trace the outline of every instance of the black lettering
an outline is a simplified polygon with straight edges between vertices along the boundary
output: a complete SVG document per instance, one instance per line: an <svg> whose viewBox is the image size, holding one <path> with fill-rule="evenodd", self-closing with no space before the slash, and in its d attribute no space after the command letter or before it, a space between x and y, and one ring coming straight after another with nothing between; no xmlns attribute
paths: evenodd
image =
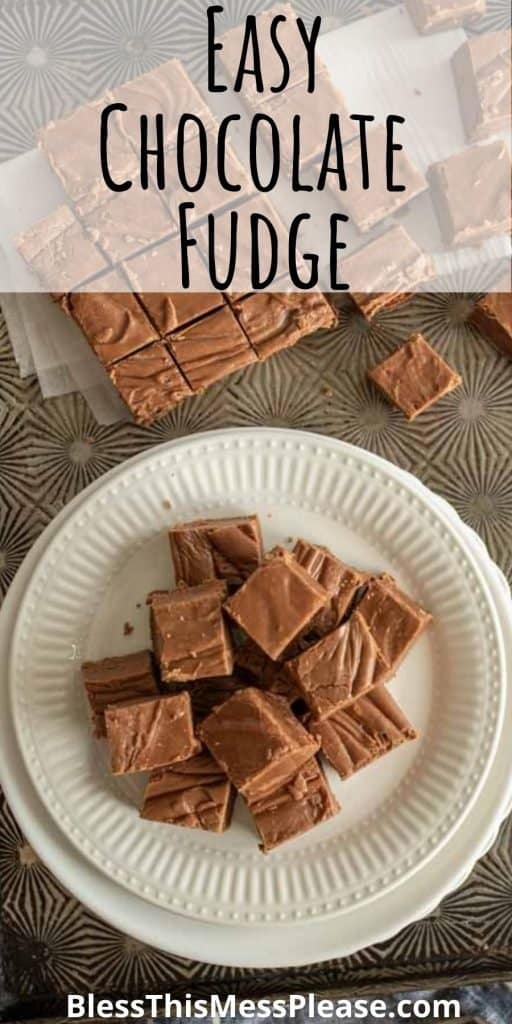
<svg viewBox="0 0 512 1024"><path fill-rule="evenodd" d="M251 281L253 290L260 290L266 288L275 278L278 262L278 238L276 230L271 221L264 214L254 213L250 215L251 245ZM263 224L267 227L270 243L270 266L266 276L262 277L261 264L262 247L259 235L259 224Z"/></svg>
<svg viewBox="0 0 512 1024"><path fill-rule="evenodd" d="M187 211L195 209L195 204L190 202L186 202L179 205L178 209L179 217L181 259L182 277L182 287L186 289L190 288L190 271L188 249L197 245L197 240L188 236Z"/></svg>
<svg viewBox="0 0 512 1024"><path fill-rule="evenodd" d="M157 183L159 190L165 189L165 159L164 136L164 121L163 114L159 113L155 115L156 149L150 149L148 142L148 115L142 114L140 118L141 138L141 161L140 168L141 186L143 190L147 190L149 185L148 156L156 156L157 164Z"/></svg>
<svg viewBox="0 0 512 1024"><path fill-rule="evenodd" d="M393 134L394 124L401 124L405 123L405 118L398 115L389 115L386 119L387 140L386 141L386 172L387 190L390 192L398 192L405 191L406 185L396 185L393 183L394 161L394 153L404 150L401 144L394 142Z"/></svg>
<svg viewBox="0 0 512 1024"><path fill-rule="evenodd" d="M297 243L299 230L303 221L311 219L311 215L307 213L303 213L296 216L291 222L289 236L289 272L291 280L295 287L301 290L308 290L314 287L318 284L318 269L319 259L317 254L305 253L298 257ZM308 261L311 267L311 273L308 281L303 281L298 273L298 262Z"/></svg>
<svg viewBox="0 0 512 1024"><path fill-rule="evenodd" d="M278 26L281 22L286 22L287 19L285 15L278 15L273 18L270 28L270 36L275 50L281 60L283 68L283 76L279 85L275 86L271 86L270 91L274 93L279 93L283 91L289 83L290 77L290 67L288 59L285 52L280 43L277 30Z"/></svg>
<svg viewBox="0 0 512 1024"><path fill-rule="evenodd" d="M201 189L206 179L208 164L207 135L203 122L195 115L191 114L186 114L181 117L178 125L177 142L177 167L179 179L182 186L186 191L194 193ZM196 182L192 184L189 183L185 166L185 157L186 143L191 141L185 137L186 128L189 121L193 122L197 125L198 131L199 153L199 167Z"/></svg>
<svg viewBox="0 0 512 1024"><path fill-rule="evenodd" d="M347 187L344 165L343 147L339 114L331 114L329 118L325 149L317 184L318 191L325 190L327 174L336 174L338 178L339 191L346 191ZM329 162L333 144L335 151L335 165L331 166Z"/></svg>
<svg viewBox="0 0 512 1024"><path fill-rule="evenodd" d="M360 142L362 181L362 188L366 191L369 187L369 175L368 156L367 143L366 124L375 120L375 117L371 115L363 115L355 114L350 116L351 119L359 123Z"/></svg>
<svg viewBox="0 0 512 1024"><path fill-rule="evenodd" d="M208 91L212 93L219 93L227 91L227 86L222 84L216 84L215 71L215 53L223 49L223 44L215 42L215 16L219 13L223 13L224 9L221 5L212 5L207 8L208 41L207 43L208 51Z"/></svg>
<svg viewBox="0 0 512 1024"><path fill-rule="evenodd" d="M116 111L127 112L128 108L124 103L114 103L109 105L103 110L101 115L100 136L100 156L103 179L110 190L117 193L121 193L130 189L133 184L131 180L127 180L121 184L116 183L112 177L110 171L108 159L108 133L109 119L111 114Z"/></svg>
<svg viewBox="0 0 512 1024"><path fill-rule="evenodd" d="M224 280L220 280L217 274L215 255L216 248L215 243L215 227L216 225L215 214L208 214L208 260L211 283L216 290L224 291L229 289L232 282L236 266L237 254L238 222L238 214L236 210L230 211L230 248L228 270ZM222 217L221 229L225 230L225 217Z"/></svg>
<svg viewBox="0 0 512 1024"><path fill-rule="evenodd" d="M217 153L217 171L221 187L226 191L235 192L241 192L242 186L238 183L231 183L226 176L226 148L227 144L226 137L228 127L231 121L241 121L241 115L237 114L231 114L223 119L219 125Z"/></svg>
<svg viewBox="0 0 512 1024"><path fill-rule="evenodd" d="M234 85L234 92L237 93L242 90L244 78L247 75L253 76L255 80L256 90L259 94L264 91L264 85L261 64L261 58L257 34L257 21L255 15L249 15L246 19L246 25L239 67ZM253 58L253 67L247 67L247 61L249 48L252 48Z"/></svg>
<svg viewBox="0 0 512 1024"><path fill-rule="evenodd" d="M343 291L349 289L349 284L338 281L338 252L343 251L346 247L346 243L338 239L338 224L348 222L349 218L344 214L336 213L331 215L330 220L330 291Z"/></svg>
<svg viewBox="0 0 512 1024"><path fill-rule="evenodd" d="M308 62L308 85L307 92L312 93L315 89L315 51L321 26L321 16L316 16L312 24L311 31L309 34L302 18L297 18L297 26L300 33L306 49Z"/></svg>
<svg viewBox="0 0 512 1024"><path fill-rule="evenodd" d="M280 168L280 136L278 128L272 118L268 115L261 113L255 115L252 120L250 132L250 166L252 178L257 189L261 192L269 192L274 188L279 178ZM268 183L264 184L260 179L258 156L259 125L263 123L270 127L271 139L272 167Z"/></svg>

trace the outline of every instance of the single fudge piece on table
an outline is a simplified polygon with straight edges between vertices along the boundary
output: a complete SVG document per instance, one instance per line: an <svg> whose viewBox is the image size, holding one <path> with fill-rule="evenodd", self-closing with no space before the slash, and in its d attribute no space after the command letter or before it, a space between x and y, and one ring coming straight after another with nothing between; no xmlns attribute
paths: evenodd
<svg viewBox="0 0 512 1024"><path fill-rule="evenodd" d="M79 326L99 360L107 367L158 339L158 335L134 295L123 290L124 280L114 271L100 278L102 291L69 293L60 303L61 307Z"/></svg>
<svg viewBox="0 0 512 1024"><path fill-rule="evenodd" d="M294 777L266 796L249 802L249 807L262 840L261 849L266 853L283 843L299 836L334 816L340 809L339 805L316 758L311 758L298 772Z"/></svg>
<svg viewBox="0 0 512 1024"><path fill-rule="evenodd" d="M357 607L357 611L369 628L385 663L390 671L395 672L399 665L415 642L432 622L432 616L400 589L392 577L385 574L371 581L363 598Z"/></svg>
<svg viewBox="0 0 512 1024"><path fill-rule="evenodd" d="M427 34L473 23L479 19L486 11L486 0L407 0L407 9L418 31L423 34Z"/></svg>
<svg viewBox="0 0 512 1024"><path fill-rule="evenodd" d="M410 299L411 294L434 275L434 269L431 260L418 246L401 225L395 225L345 259L343 265L345 280L350 284L350 297L361 314L369 320L381 312L398 307Z"/></svg>
<svg viewBox="0 0 512 1024"><path fill-rule="evenodd" d="M107 263L104 257L94 243L86 234L82 226L68 206L63 205L16 239L17 247L30 269L34 271L44 286L53 291L59 289L63 292L70 291L106 269Z"/></svg>
<svg viewBox="0 0 512 1024"><path fill-rule="evenodd" d="M477 303L471 318L472 322L482 335L504 355L512 359L512 299L510 274L506 274L498 285L508 290L489 293Z"/></svg>
<svg viewBox="0 0 512 1024"><path fill-rule="evenodd" d="M321 636L337 627L349 612L358 593L368 580L369 575L345 564L324 547L299 538L294 547L293 554L298 562L327 592L329 598L325 608L318 612L310 624L311 629L316 635Z"/></svg>
<svg viewBox="0 0 512 1024"><path fill-rule="evenodd" d="M344 709L325 719L319 720L310 719L308 726L313 736L320 742L322 752L342 778L346 778L407 741L416 739L418 734L392 696L386 686L381 686Z"/></svg>
<svg viewBox="0 0 512 1024"><path fill-rule="evenodd" d="M348 621L323 637L319 641L285 664L286 670L291 680L300 692L309 708L318 719L331 715L389 678L389 671L365 619L355 611Z"/></svg>
<svg viewBox="0 0 512 1024"><path fill-rule="evenodd" d="M141 814L142 818L163 823L221 833L229 827L236 796L236 792L225 774L208 753L200 753L194 757L174 765L153 771L146 786Z"/></svg>
<svg viewBox="0 0 512 1024"><path fill-rule="evenodd" d="M215 311L178 332L170 334L168 341L171 352L194 392L200 392L222 378L256 361L256 356L243 331L237 322L231 310L226 306Z"/></svg>
<svg viewBox="0 0 512 1024"><path fill-rule="evenodd" d="M260 524L257 515L194 521L174 526L169 533L171 553L177 581L193 586L212 579L223 579L232 585L238 586L261 564L263 552Z"/></svg>
<svg viewBox="0 0 512 1024"><path fill-rule="evenodd" d="M334 327L336 320L336 316L330 304L321 292L314 290L307 293L277 292L270 291L255 293L237 302L234 308L237 317L259 359L263 360L283 349L293 346L304 337L319 329Z"/></svg>
<svg viewBox="0 0 512 1024"><path fill-rule="evenodd" d="M438 401L461 385L462 381L458 373L451 368L420 334L415 334L406 343L383 362L369 372L368 377L376 385L389 401L399 408L411 421Z"/></svg>
<svg viewBox="0 0 512 1024"><path fill-rule="evenodd" d="M443 240L447 246L475 246L485 239L511 232L510 191L511 159L507 144L499 139L487 143L470 147L430 166L427 174Z"/></svg>
<svg viewBox="0 0 512 1024"><path fill-rule="evenodd" d="M191 757L198 753L201 745L194 736L190 697L184 692L178 694L137 699L107 707L105 713L107 736L111 752L111 771L115 775L154 770Z"/></svg>
<svg viewBox="0 0 512 1024"><path fill-rule="evenodd" d="M258 799L273 791L294 776L297 772L318 750L318 742L308 733L291 712L283 699L261 691L252 686L236 693L217 709L199 726L198 735L238 790L249 800Z"/></svg>
<svg viewBox="0 0 512 1024"><path fill-rule="evenodd" d="M226 601L224 608L234 620L271 659L277 660L291 643L305 628L319 610L326 604L328 597L326 592L297 561L291 553L283 550L267 560L260 568L256 569L239 590Z"/></svg>
<svg viewBox="0 0 512 1024"><path fill-rule="evenodd" d="M171 410L192 393L190 388L163 343L155 342L130 356L116 363L109 371L109 376L137 422L142 425L148 425Z"/></svg>
<svg viewBox="0 0 512 1024"><path fill-rule="evenodd" d="M150 614L154 653L161 672L162 679L167 682L184 682L211 677L231 675L233 667L233 655L230 637L222 612L222 603L227 594L227 585L220 581L211 581L195 587L182 587L168 593L157 592L150 597Z"/></svg>
<svg viewBox="0 0 512 1024"><path fill-rule="evenodd" d="M153 667L151 653L145 650L130 654L105 658L98 661L86 661L81 665L82 679L92 713L95 734L98 738L106 736L105 707L129 700L151 696L158 694L158 687Z"/></svg>
<svg viewBox="0 0 512 1024"><path fill-rule="evenodd" d="M511 86L511 60L510 56L511 38L510 31L502 30L495 32L471 36L461 45L452 58L452 65L459 97L459 102L467 136L471 140L482 139L510 128L512 107Z"/></svg>

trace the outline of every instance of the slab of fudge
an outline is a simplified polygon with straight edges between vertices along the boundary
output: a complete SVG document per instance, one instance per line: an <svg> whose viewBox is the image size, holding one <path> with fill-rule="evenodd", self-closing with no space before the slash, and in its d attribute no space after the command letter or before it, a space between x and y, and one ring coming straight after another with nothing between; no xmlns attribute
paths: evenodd
<svg viewBox="0 0 512 1024"><path fill-rule="evenodd" d="M252 260L251 231L251 217L257 213L271 222L276 232L278 243L278 257L274 281L287 276L289 271L289 235L275 209L264 195L257 194L232 211L227 211L216 216L214 228L214 247L215 263L217 275L224 280L230 264L231 236L231 223L232 215L237 214L236 248L237 252L235 273L230 288L230 292L242 291L246 294L251 290L250 271ZM258 234L260 257L262 270L266 270L270 265L268 257L268 232L263 222ZM195 231L198 243L203 253L210 252L208 224L199 226Z"/></svg>
<svg viewBox="0 0 512 1024"><path fill-rule="evenodd" d="M240 589L225 602L224 608L234 620L271 659L277 660L291 643L304 629L327 600L326 592L297 561L289 551L270 558L250 576Z"/></svg>
<svg viewBox="0 0 512 1024"><path fill-rule="evenodd" d="M193 756L200 751L200 743L195 739L189 694L183 693L137 699L109 706L105 710L106 731L111 753L111 770L114 775L118 775L151 770L169 765Z"/></svg>
<svg viewBox="0 0 512 1024"><path fill-rule="evenodd" d="M347 192L341 192L330 182L328 188L339 200L345 212L361 233L368 231L383 219L393 214L411 200L427 189L427 183L425 178L408 157L405 149L394 154L394 181L405 186L405 191L397 192L388 192L386 185L385 167L387 132L383 125L378 124L367 129L368 158L370 173L370 187L366 190L362 188L360 143L358 139L351 142L344 149L344 161L347 184Z"/></svg>
<svg viewBox="0 0 512 1024"><path fill-rule="evenodd" d="M163 823L221 833L229 827L236 796L236 792L225 774L208 753L201 753L185 761L153 771L146 786L141 814L142 818Z"/></svg>
<svg viewBox="0 0 512 1024"><path fill-rule="evenodd" d="M87 237L83 228L69 207L63 204L58 209L36 224L16 240L18 249L28 265L36 274L44 286L53 291L58 287L65 292L76 287L81 283L105 270L107 266L106 260L91 239Z"/></svg>
<svg viewBox="0 0 512 1024"><path fill-rule="evenodd" d="M272 118L280 133L280 153L282 162L290 168L294 158L293 129L293 117L300 115L300 144L301 166L305 166L322 157L324 151L329 115L335 112L341 119L346 142L359 132L355 122L350 120L343 96L336 87L327 71L321 71L316 77L314 93L307 93L307 83L299 83L293 86L288 86L283 92L266 97L260 110ZM269 129L268 136L270 145L271 137Z"/></svg>
<svg viewBox="0 0 512 1024"><path fill-rule="evenodd" d="M109 371L109 376L137 422L142 425L148 425L171 410L193 392L162 342L155 342L113 365Z"/></svg>
<svg viewBox="0 0 512 1024"><path fill-rule="evenodd" d="M481 299L476 305L471 318L472 322L487 340L493 344L502 354L512 359L512 295L510 289L511 285L510 274L505 274L498 284L498 288L508 289L490 293Z"/></svg>
<svg viewBox="0 0 512 1024"><path fill-rule="evenodd" d="M411 293L435 274L431 258L423 252L401 225L395 225L384 232L375 239L343 260L343 271L345 279L350 285L350 296L361 313L369 320L382 311L400 306L410 298Z"/></svg>
<svg viewBox="0 0 512 1024"><path fill-rule="evenodd" d="M399 408L409 420L413 420L440 399L454 390L462 383L461 378L426 341L421 334L416 334L378 366L369 371L368 376L390 402Z"/></svg>
<svg viewBox="0 0 512 1024"><path fill-rule="evenodd" d="M386 686L381 686L344 709L325 719L318 721L310 719L308 726L315 738L320 742L322 752L343 779L362 769L405 742L416 739L418 734L394 699Z"/></svg>
<svg viewBox="0 0 512 1024"><path fill-rule="evenodd" d="M478 20L486 12L486 0L406 0L407 9L418 31L424 34L440 31L459 26L468 25Z"/></svg>
<svg viewBox="0 0 512 1024"><path fill-rule="evenodd" d="M511 159L507 145L501 139L470 147L430 166L427 174L443 240L448 246L473 246L488 238L511 231L510 195Z"/></svg>
<svg viewBox="0 0 512 1024"><path fill-rule="evenodd" d="M92 713L95 735L99 737L106 736L105 708L120 702L155 695L159 693L150 651L144 650L136 653L106 658L96 661L86 661L81 665L82 679Z"/></svg>
<svg viewBox="0 0 512 1024"><path fill-rule="evenodd" d="M231 675L233 667L233 655L230 637L222 612L222 603L227 593L227 585L222 581L214 580L195 587L183 587L168 593L159 593L151 595L150 612L154 653L161 672L162 679L167 682L185 682L210 677Z"/></svg>
<svg viewBox="0 0 512 1024"><path fill-rule="evenodd" d="M156 191L143 191L137 181L130 190L122 193L110 193L110 197L91 211L86 212L77 207L90 236L97 245L114 264L127 258L175 233L178 227Z"/></svg>
<svg viewBox="0 0 512 1024"><path fill-rule="evenodd" d="M461 45L452 57L452 65L457 87L460 107L467 136L471 140L482 139L510 128L512 107L511 84L510 31L501 31L471 36Z"/></svg>
<svg viewBox="0 0 512 1024"><path fill-rule="evenodd" d="M386 573L369 583L366 593L357 607L358 614L366 621L387 667L394 672L412 646L432 621L432 616L399 588L394 579Z"/></svg>
<svg viewBox="0 0 512 1024"><path fill-rule="evenodd" d="M293 778L268 795L248 803L262 841L261 849L266 853L285 842L299 836L332 817L339 812L340 807L328 784L324 774L316 758L311 758Z"/></svg>
<svg viewBox="0 0 512 1024"><path fill-rule="evenodd" d="M293 554L298 562L327 592L329 598L325 607L319 611L309 626L316 635L321 636L338 626L349 612L358 593L368 580L368 574L345 564L330 552L327 548L299 538L293 549Z"/></svg>
<svg viewBox="0 0 512 1024"><path fill-rule="evenodd" d="M321 292L315 290L306 293L280 292L267 291L255 293L236 303L234 307L235 313L259 359L263 360L283 349L293 346L302 338L319 329L333 327L336 322L336 316L330 304Z"/></svg>
<svg viewBox="0 0 512 1024"><path fill-rule="evenodd" d="M169 287L177 281L176 268L181 265L180 238L174 237L134 257L123 264L123 268L144 309L162 337L180 327L197 319L225 303L221 293L212 291L209 276L197 250L193 248L189 253L190 275L192 290L168 291Z"/></svg>
<svg viewBox="0 0 512 1024"><path fill-rule="evenodd" d="M117 272L113 271L100 279L102 288L111 290L69 293L61 302L61 307L80 327L90 345L101 362L107 367L158 339L158 334L133 294L123 290L124 282Z"/></svg>
<svg viewBox="0 0 512 1024"><path fill-rule="evenodd" d="M168 336L170 350L192 389L196 393L201 391L230 374L255 362L257 358L244 333L231 310L226 306Z"/></svg>
<svg viewBox="0 0 512 1024"><path fill-rule="evenodd" d="M249 800L257 799L275 790L284 782L288 781L318 751L318 742L308 733L291 712L283 699L251 687L237 692L203 721L198 730L198 735L235 787Z"/></svg>
<svg viewBox="0 0 512 1024"><path fill-rule="evenodd" d="M260 524L256 514L242 517L197 520L173 526L169 532L170 547L177 582L193 586L212 579L222 579L233 585L239 585L261 564L263 553Z"/></svg>
<svg viewBox="0 0 512 1024"><path fill-rule="evenodd" d="M195 192L187 191L180 180L176 161L171 162L166 171L166 186L162 193L162 197L176 222L179 223L179 207L181 203L188 202L193 203L195 208L187 211L187 224L194 225L205 219L210 213L217 214L224 209L247 199L255 192L254 184L231 146L226 142L224 172L229 184L242 186L238 192L223 188L219 179L218 166L218 131L214 129L206 133L207 172L200 189ZM193 185L198 181L201 168L198 139L188 141L183 156L185 175L188 184Z"/></svg>

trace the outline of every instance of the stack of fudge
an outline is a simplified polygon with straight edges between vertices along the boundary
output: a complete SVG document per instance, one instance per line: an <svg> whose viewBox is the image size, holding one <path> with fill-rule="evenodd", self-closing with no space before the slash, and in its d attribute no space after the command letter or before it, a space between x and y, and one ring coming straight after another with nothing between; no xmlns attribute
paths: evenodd
<svg viewBox="0 0 512 1024"><path fill-rule="evenodd" d="M196 521L172 527L169 537L177 584L175 590L154 592L148 596L153 650L84 663L82 671L96 736L109 740L112 773L150 772L140 816L153 821L219 832L228 828L237 792L251 812L265 852L331 818L340 808L321 767L323 755L343 780L418 734L386 687L413 644L431 622L431 616L387 575L375 576L345 564L326 548L300 539L292 551L279 546L265 555L257 516L239 518Z"/></svg>

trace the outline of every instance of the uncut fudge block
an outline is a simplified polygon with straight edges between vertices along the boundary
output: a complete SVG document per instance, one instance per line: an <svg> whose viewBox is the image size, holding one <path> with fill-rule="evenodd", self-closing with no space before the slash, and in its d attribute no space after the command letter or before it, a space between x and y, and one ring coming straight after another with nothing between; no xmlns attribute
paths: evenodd
<svg viewBox="0 0 512 1024"><path fill-rule="evenodd" d="M358 134L358 128L355 122L351 120L343 97L326 71L321 71L316 76L314 93L307 93L307 83L299 83L265 99L261 111L272 118L279 131L281 147L280 152L283 163L291 167L294 158L293 137L293 117L299 114L301 119L301 166L305 166L323 156L330 112L334 112L341 118L345 141ZM267 136L271 146L270 129Z"/></svg>
<svg viewBox="0 0 512 1024"><path fill-rule="evenodd" d="M461 45L452 58L452 65L458 91L460 107L467 135L470 140L477 140L510 128L512 104L511 91L511 63L510 52L511 40L510 31L503 30L486 34L472 36Z"/></svg>
<svg viewBox="0 0 512 1024"><path fill-rule="evenodd" d="M147 425L171 410L192 393L186 381L168 352L164 344L156 342L117 363L109 370L109 376L137 422L142 425Z"/></svg>
<svg viewBox="0 0 512 1024"><path fill-rule="evenodd" d="M387 669L375 640L362 616L355 612L350 619L297 656L286 663L286 671L317 719L329 716L384 681L388 674Z"/></svg>
<svg viewBox="0 0 512 1024"><path fill-rule="evenodd" d="M273 791L284 782L290 779L317 751L318 743L304 728L290 711L285 701L278 697L250 687L236 693L204 720L198 730L199 737L238 790L249 800L257 799Z"/></svg>
<svg viewBox="0 0 512 1024"><path fill-rule="evenodd" d="M316 759L312 757L291 780L263 798L248 803L262 841L261 847L264 852L268 852L283 843L299 836L332 817L339 812L340 807L328 784L324 774Z"/></svg>
<svg viewBox="0 0 512 1024"><path fill-rule="evenodd" d="M226 306L214 312L179 332L170 334L168 341L171 352L194 392L200 392L222 378L256 361L256 356L243 332L230 309Z"/></svg>
<svg viewBox="0 0 512 1024"><path fill-rule="evenodd" d="M317 613L310 625L313 632L321 636L338 626L349 612L359 590L368 581L368 574L345 564L324 547L299 539L294 546L293 553L297 561L328 594L329 599L324 609Z"/></svg>
<svg viewBox="0 0 512 1024"><path fill-rule="evenodd" d="M409 598L397 585L393 578L385 574L371 581L363 598L357 607L357 611L367 624L385 662L389 669L395 671L412 646L432 621L432 616L416 602Z"/></svg>
<svg viewBox="0 0 512 1024"><path fill-rule="evenodd" d="M227 585L219 581L212 581L196 587L183 587L169 593L156 593L151 596L150 613L154 652L161 671L162 680L169 682L183 682L210 677L231 675L233 667L233 656L230 636L222 614L222 603L227 593Z"/></svg>
<svg viewBox="0 0 512 1024"><path fill-rule="evenodd" d="M162 696L139 699L107 707L105 713L107 736L111 752L111 770L114 775L153 770L188 758L198 753L201 747L194 735L190 698L186 692L169 696Z"/></svg>
<svg viewBox="0 0 512 1024"><path fill-rule="evenodd" d="M473 246L490 237L509 232L511 227L510 198L511 159L509 150L503 141L498 140L470 147L430 166L427 174L443 240L448 246Z"/></svg>
<svg viewBox="0 0 512 1024"><path fill-rule="evenodd" d="M510 275L506 274L498 285L508 290L489 293L477 303L471 318L472 322L487 340L493 344L502 354L512 359L512 300Z"/></svg>
<svg viewBox="0 0 512 1024"><path fill-rule="evenodd" d="M277 660L292 641L298 636L327 601L326 591L303 569L288 551L274 556L254 572L244 584L224 605L228 613L270 658Z"/></svg>
<svg viewBox="0 0 512 1024"><path fill-rule="evenodd" d="M37 275L43 284L52 291L59 289L65 292L72 289L88 279L102 272L107 266L106 260L91 240L86 235L83 228L68 206L62 206L39 222L17 239L17 248L29 266Z"/></svg>
<svg viewBox="0 0 512 1024"><path fill-rule="evenodd" d="M259 359L263 360L283 349L293 346L303 337L318 329L333 327L336 322L336 317L332 308L321 292L313 291L304 294L273 292L264 292L256 293L238 302L234 307L236 315Z"/></svg>
<svg viewBox="0 0 512 1024"><path fill-rule="evenodd" d="M126 259L140 250L159 242L167 236L176 232L177 226L163 202L155 192L143 191L138 182L134 182L133 187L128 191L116 194L111 193L111 198L97 206L93 211L88 212L78 209L82 216L89 235L113 263Z"/></svg>
<svg viewBox="0 0 512 1024"><path fill-rule="evenodd" d="M177 582L182 582L191 586L213 579L225 579L229 584L240 585L262 562L262 539L258 516L251 516L213 520L198 520L174 526L169 533L170 548Z"/></svg>
<svg viewBox="0 0 512 1024"><path fill-rule="evenodd" d="M406 0L407 9L416 27L421 34L426 34L468 24L478 20L486 11L486 0Z"/></svg>
<svg viewBox="0 0 512 1024"><path fill-rule="evenodd" d="M115 271L100 279L102 288L113 290L70 293L61 302L61 308L78 324L99 360L107 367L158 339L158 335L133 294L122 290L124 282Z"/></svg>
<svg viewBox="0 0 512 1024"><path fill-rule="evenodd" d="M159 692L155 676L150 652L145 650L136 653L102 659L98 661L86 661L81 665L82 679L92 713L95 735L99 737L106 736L105 713L106 707L125 701L154 695Z"/></svg>
<svg viewBox="0 0 512 1024"><path fill-rule="evenodd" d="M413 420L440 399L454 390L462 383L461 378L426 341L420 334L412 336L406 343L380 364L368 372L369 379L376 385L389 401L399 408L409 420Z"/></svg>
<svg viewBox="0 0 512 1024"><path fill-rule="evenodd" d="M407 741L416 739L418 734L389 692L386 686L380 686L348 707L321 721L310 720L308 726L311 732L320 743L322 752L342 778L346 778Z"/></svg>
<svg viewBox="0 0 512 1024"><path fill-rule="evenodd" d="M141 814L142 818L163 823L221 833L227 829L230 823L235 800L236 792L225 774L209 754L202 753L181 763L153 771L146 787Z"/></svg>
<svg viewBox="0 0 512 1024"><path fill-rule="evenodd" d="M343 263L344 276L350 287L350 297L362 314L369 320L382 311L394 308L401 305L409 299L412 292L434 275L434 268L430 259L418 246L401 225L396 225L384 232L377 238L345 259Z"/></svg>

